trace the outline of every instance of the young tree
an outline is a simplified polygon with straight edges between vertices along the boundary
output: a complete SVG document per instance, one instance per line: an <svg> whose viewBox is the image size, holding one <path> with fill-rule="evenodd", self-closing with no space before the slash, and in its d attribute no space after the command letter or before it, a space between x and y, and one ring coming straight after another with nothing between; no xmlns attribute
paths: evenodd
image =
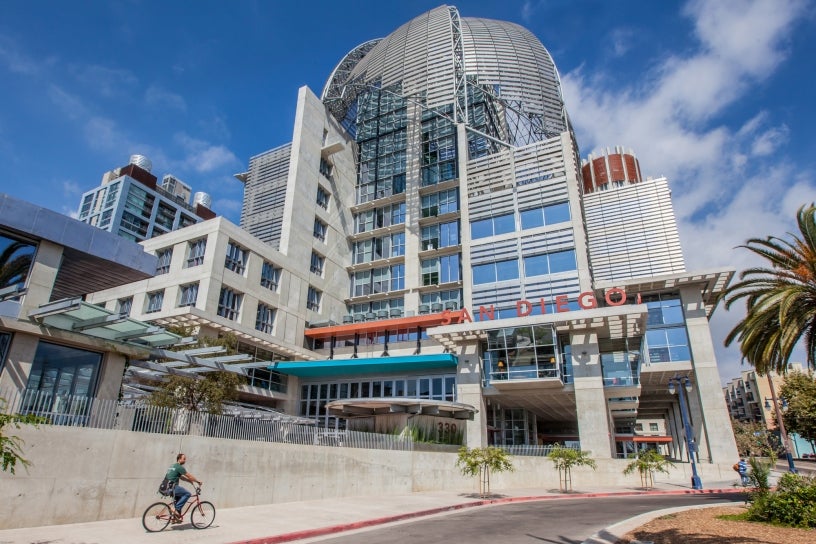
<svg viewBox="0 0 816 544"><path fill-rule="evenodd" d="M595 470L596 466L596 462L590 458L588 452L565 447L559 444L555 444L548 455L553 462L559 473L559 489L562 491L572 491L571 468L575 466L588 466Z"/></svg>
<svg viewBox="0 0 816 544"><path fill-rule="evenodd" d="M237 387L247 382L244 377L236 373L228 371L208 372L199 378L175 375L171 376L168 380L160 383L158 389L154 390L149 397L149 402L156 406L171 408L183 408L190 411L204 411L215 414L220 414L223 410L223 403L237 398Z"/></svg>
<svg viewBox="0 0 816 544"><path fill-rule="evenodd" d="M652 448L632 455L636 456L635 459L626 466L623 472L626 476L636 471L639 473L642 487L646 489L651 489L654 485L654 473L658 471L669 475L669 467L674 466L674 464Z"/></svg>
<svg viewBox="0 0 816 544"><path fill-rule="evenodd" d="M510 456L505 450L496 447L478 448L470 449L463 445L459 450L456 464L465 476L479 476L479 493L482 498L486 497L490 492L490 472L514 471Z"/></svg>
<svg viewBox="0 0 816 544"><path fill-rule="evenodd" d="M771 370L783 375L795 346L802 340L808 366L816 368L816 207L812 204L800 208L797 213L798 235L789 233L787 239L770 236L764 239L752 238L743 247L768 261L769 266L749 268L740 273L740 280L726 289L722 295L727 310L736 302L745 299L746 315L725 338L725 346L738 340L743 360L747 360L762 376Z"/></svg>
<svg viewBox="0 0 816 544"><path fill-rule="evenodd" d="M741 456L750 457L763 457L776 458L779 452L783 450L779 437L775 434L767 429L762 423L756 422L746 422L731 420L738 451Z"/></svg>
<svg viewBox="0 0 816 544"><path fill-rule="evenodd" d="M795 433L810 442L812 446L816 443L816 377L799 372L795 372L786 376L780 390L780 397L787 402L787 408L783 413L783 421L788 433Z"/></svg>
<svg viewBox="0 0 816 544"><path fill-rule="evenodd" d="M32 414L25 415L5 413L6 400L0 397L0 455L2 466L2 470L15 474L17 462L24 467L30 466L30 462L22 456L22 447L24 444L21 438L15 435L10 435L6 434L6 428L10 426L16 429L20 429L22 425L35 425L40 422L39 418Z"/></svg>

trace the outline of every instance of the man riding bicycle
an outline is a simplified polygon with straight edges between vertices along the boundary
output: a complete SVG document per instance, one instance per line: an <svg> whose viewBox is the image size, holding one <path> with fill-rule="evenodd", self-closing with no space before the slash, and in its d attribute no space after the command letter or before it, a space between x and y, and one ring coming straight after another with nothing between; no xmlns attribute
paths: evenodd
<svg viewBox="0 0 816 544"><path fill-rule="evenodd" d="M175 512L173 512L173 522L176 523L180 522L182 517L181 510L191 495L190 491L179 485L178 484L180 479L201 486L203 483L185 469L183 465L186 463L186 455L180 452L177 456L177 461L168 470L166 474L166 478L174 483L173 491L175 502Z"/></svg>

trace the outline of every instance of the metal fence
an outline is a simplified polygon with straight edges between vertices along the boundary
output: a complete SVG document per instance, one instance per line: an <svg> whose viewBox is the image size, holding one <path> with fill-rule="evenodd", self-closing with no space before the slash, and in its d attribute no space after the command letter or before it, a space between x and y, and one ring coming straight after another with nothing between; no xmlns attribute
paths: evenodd
<svg viewBox="0 0 816 544"><path fill-rule="evenodd" d="M55 395L49 392L8 389L0 391L0 398L5 399L5 404L0 406L0 411L7 413L32 414L41 418L41 424L193 436L325 446L410 451L414 449L411 437L323 428L303 423L302 418L294 418L278 412L260 411L250 415L222 415L153 406L142 401L116 401L79 396Z"/></svg>
<svg viewBox="0 0 816 544"><path fill-rule="evenodd" d="M555 446L551 444L546 445L513 445L497 446L500 448L508 453L508 454L518 456L534 456L547 457ZM572 444L568 444L562 447L578 450L580 450L579 446Z"/></svg>

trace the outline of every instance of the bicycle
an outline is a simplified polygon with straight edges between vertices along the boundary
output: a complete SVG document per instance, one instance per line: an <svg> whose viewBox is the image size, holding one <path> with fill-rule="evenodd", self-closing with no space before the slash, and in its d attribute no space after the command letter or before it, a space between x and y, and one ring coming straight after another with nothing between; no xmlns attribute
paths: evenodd
<svg viewBox="0 0 816 544"><path fill-rule="evenodd" d="M195 487L195 491L183 508L180 520L190 511L190 522L197 529L205 529L213 523L215 516L215 508L212 503L200 500L201 487ZM173 520L174 504L174 496L170 495L168 502L160 501L150 505L145 511L142 518L144 528L149 532L156 532L164 530Z"/></svg>

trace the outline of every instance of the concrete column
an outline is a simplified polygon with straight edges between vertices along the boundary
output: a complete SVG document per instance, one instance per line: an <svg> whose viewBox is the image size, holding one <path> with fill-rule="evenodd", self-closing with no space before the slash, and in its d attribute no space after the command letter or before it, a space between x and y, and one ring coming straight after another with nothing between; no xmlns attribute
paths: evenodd
<svg viewBox="0 0 816 544"><path fill-rule="evenodd" d="M571 341L573 360L573 372L579 435L582 450L589 451L592 458L612 458L614 450L614 435L608 415L609 411L604 392L597 333L590 332L573 335Z"/></svg>
<svg viewBox="0 0 816 544"><path fill-rule="evenodd" d="M694 423L695 439L698 445L700 460L715 463L731 463L738 455L737 449L728 411L724 401L707 317L699 286L685 286L680 289L680 294L686 321L694 373L694 388L688 396L690 400L690 416Z"/></svg>
<svg viewBox="0 0 816 544"><path fill-rule="evenodd" d="M25 388L36 351L39 339L37 336L17 332L13 335L11 343L8 350L7 360L0 378L0 389L4 390L11 388L19 391Z"/></svg>
<svg viewBox="0 0 816 544"><path fill-rule="evenodd" d="M466 445L470 448L487 446L486 413L488 408L481 392L482 366L478 351L479 345L477 341L458 346L460 351L457 355L459 360L457 371L457 402L470 405L477 409L474 419L466 422Z"/></svg>
<svg viewBox="0 0 816 544"><path fill-rule="evenodd" d="M35 259L31 267L28 280L28 290L22 301L19 315L21 319L26 320L30 312L36 310L39 306L49 302L58 271L62 261L63 247L43 239L38 245Z"/></svg>

